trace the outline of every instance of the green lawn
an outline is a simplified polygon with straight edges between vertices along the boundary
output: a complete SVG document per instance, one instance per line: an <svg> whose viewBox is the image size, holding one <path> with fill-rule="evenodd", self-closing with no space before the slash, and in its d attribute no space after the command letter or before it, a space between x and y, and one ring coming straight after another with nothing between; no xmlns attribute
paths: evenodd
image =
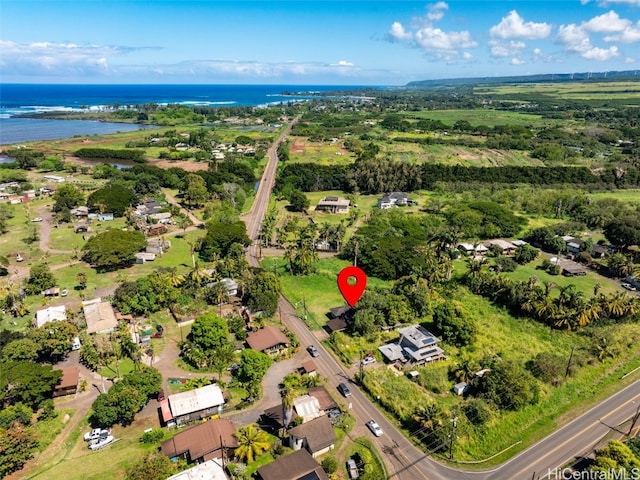
<svg viewBox="0 0 640 480"><path fill-rule="evenodd" d="M481 108L470 110L427 110L419 112L411 112L406 115L417 119L426 118L433 120L439 120L448 125L452 125L459 120L467 120L472 126L485 125L492 127L498 125L516 125L540 127L546 125L555 125L559 121L544 119L539 115L516 112L495 110L487 108Z"/></svg>
<svg viewBox="0 0 640 480"><path fill-rule="evenodd" d="M526 281L535 276L538 280L538 284L542 285L545 282L551 282L561 288L573 284L588 297L592 296L595 286L599 285L600 291L604 293L610 293L621 290L619 283L589 270L585 276L573 277L568 277L561 275L551 275L540 269L536 269L536 266L540 265L544 258L549 258L552 256L545 254L541 254L535 261L525 265L519 265L514 272L503 273L513 280Z"/></svg>
<svg viewBox="0 0 640 480"><path fill-rule="evenodd" d="M344 267L349 266L350 262L334 258L328 259L321 259L316 266L316 273L305 276L293 276L287 273L285 261L281 258L272 257L263 260L263 268L273 272L275 267L282 283L283 293L295 307L300 318L304 318L306 305L307 317L307 324L311 330L320 330L327 320L326 315L330 308L347 304L337 288L337 275ZM368 278L368 287L372 287L386 285L386 282L373 278Z"/></svg>

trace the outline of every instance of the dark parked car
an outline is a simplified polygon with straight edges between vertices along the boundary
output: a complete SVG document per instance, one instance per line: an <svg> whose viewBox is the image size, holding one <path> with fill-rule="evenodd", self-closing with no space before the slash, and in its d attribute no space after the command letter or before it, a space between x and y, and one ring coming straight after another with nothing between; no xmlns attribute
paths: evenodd
<svg viewBox="0 0 640 480"><path fill-rule="evenodd" d="M351 396L351 393L348 387L345 383L340 383L337 388L344 397L348 397Z"/></svg>

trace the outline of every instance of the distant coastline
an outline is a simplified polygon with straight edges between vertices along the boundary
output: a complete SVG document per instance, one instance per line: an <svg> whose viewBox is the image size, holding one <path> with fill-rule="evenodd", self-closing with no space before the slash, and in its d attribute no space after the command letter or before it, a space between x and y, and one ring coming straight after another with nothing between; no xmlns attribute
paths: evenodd
<svg viewBox="0 0 640 480"><path fill-rule="evenodd" d="M130 122L120 123L81 119L76 115L95 113L105 110L152 103L162 105L171 104L217 108L267 105L315 98L319 95L344 93L350 90L358 91L370 87L297 85L113 85L1 84L2 96L0 100L0 144L4 145L24 142L65 138L80 135L105 134L147 128ZM75 113L73 120L64 117Z"/></svg>

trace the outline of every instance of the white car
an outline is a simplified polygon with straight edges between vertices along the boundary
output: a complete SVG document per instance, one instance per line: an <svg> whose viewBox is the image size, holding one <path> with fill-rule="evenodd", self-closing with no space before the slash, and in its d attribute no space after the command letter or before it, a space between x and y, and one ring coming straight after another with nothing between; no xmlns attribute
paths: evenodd
<svg viewBox="0 0 640 480"><path fill-rule="evenodd" d="M44 220L40 217L36 217L30 220L33 222L41 222Z"/></svg>
<svg viewBox="0 0 640 480"><path fill-rule="evenodd" d="M110 434L110 430L106 429L105 429L96 428L91 430L91 431L84 434L84 440L87 441L91 441L99 439L101 435L105 436Z"/></svg>
<svg viewBox="0 0 640 480"><path fill-rule="evenodd" d="M373 420L369 420L371 421L366 422L366 425L376 437L379 437L383 435L383 432L379 425Z"/></svg>
<svg viewBox="0 0 640 480"><path fill-rule="evenodd" d="M116 439L111 435L107 435L105 436L101 436L96 440L93 441L89 443L89 449L94 450L92 451L98 450L108 445L114 441Z"/></svg>
<svg viewBox="0 0 640 480"><path fill-rule="evenodd" d="M375 356L371 355L368 355L363 358L362 362L361 362L363 366L371 364L376 363L376 359Z"/></svg>
<svg viewBox="0 0 640 480"><path fill-rule="evenodd" d="M621 286L625 289L629 291L635 291L638 289L632 285L628 283L622 283Z"/></svg>

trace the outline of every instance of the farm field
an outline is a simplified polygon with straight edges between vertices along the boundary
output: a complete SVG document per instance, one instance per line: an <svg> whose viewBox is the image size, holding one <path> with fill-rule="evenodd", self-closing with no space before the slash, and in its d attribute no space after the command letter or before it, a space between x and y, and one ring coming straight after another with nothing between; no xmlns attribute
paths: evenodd
<svg viewBox="0 0 640 480"><path fill-rule="evenodd" d="M491 127L498 125L512 125L536 127L553 126L559 124L558 120L543 119L540 115L506 111L496 110L489 108L482 109L458 110L425 110L421 112L406 112L405 115L409 118L421 119L426 118L433 120L439 120L448 125L452 125L458 121L463 120L468 121L472 126L485 125Z"/></svg>
<svg viewBox="0 0 640 480"><path fill-rule="evenodd" d="M566 98L586 100L595 99L627 99L632 100L640 97L640 87L638 82L601 82L595 81L591 83L578 82L574 83L541 83L510 85L488 86L476 86L473 92L477 95L486 95L537 94L560 98Z"/></svg>

